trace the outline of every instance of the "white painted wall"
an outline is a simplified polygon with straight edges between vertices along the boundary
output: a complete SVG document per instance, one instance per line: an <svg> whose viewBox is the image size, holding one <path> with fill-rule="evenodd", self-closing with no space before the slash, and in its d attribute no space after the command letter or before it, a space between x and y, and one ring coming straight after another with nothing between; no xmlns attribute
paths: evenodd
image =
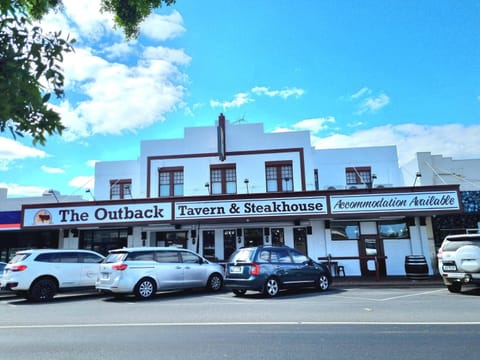
<svg viewBox="0 0 480 360"><path fill-rule="evenodd" d="M417 182L422 185L435 185L456 184L460 185L460 191L476 191L480 190L480 159L461 159L457 160L450 157L445 157L442 155L433 155L429 152L420 152L416 154L418 169L422 176Z"/></svg>

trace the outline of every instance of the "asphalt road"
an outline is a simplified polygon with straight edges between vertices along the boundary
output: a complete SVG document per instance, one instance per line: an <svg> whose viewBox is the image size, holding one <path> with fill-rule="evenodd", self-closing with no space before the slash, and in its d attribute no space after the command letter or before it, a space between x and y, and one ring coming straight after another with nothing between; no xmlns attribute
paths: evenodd
<svg viewBox="0 0 480 360"><path fill-rule="evenodd" d="M136 301L132 298L118 299L93 295L63 295L46 304L33 304L15 297L0 297L0 334L1 358L24 359L215 359L297 359L320 358L345 359L477 359L480 352L480 314L478 310L479 290L475 289L452 295L442 286L417 287L374 288L356 287L346 288L336 287L324 293L309 290L283 293L276 299L265 299L254 293L240 299L227 292L212 294L205 292L162 293L149 301Z"/></svg>

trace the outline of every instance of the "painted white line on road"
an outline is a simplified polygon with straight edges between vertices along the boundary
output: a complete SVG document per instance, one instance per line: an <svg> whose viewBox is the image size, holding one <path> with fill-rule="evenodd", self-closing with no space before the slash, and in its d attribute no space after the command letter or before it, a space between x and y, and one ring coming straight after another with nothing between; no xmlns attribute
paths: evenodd
<svg viewBox="0 0 480 360"><path fill-rule="evenodd" d="M443 289L439 289L435 290L422 292L418 292L410 294L406 294L388 297L386 298L374 298L357 296L335 295L333 296L347 299L360 300L366 300L370 301L381 302L399 299L402 298L412 297L431 294L438 292L442 292L445 290Z"/></svg>
<svg viewBox="0 0 480 360"><path fill-rule="evenodd" d="M382 326L413 325L426 326L476 326L480 325L480 321L462 322L361 322L355 322L315 321L283 322L215 322L193 323L121 323L77 324L56 324L34 325L0 325L0 330L5 329L9 330L16 329L41 329L76 328L95 328L104 327L108 328L115 327L181 327L183 326L188 327L235 326L293 326L304 325L308 326L315 325L345 325Z"/></svg>

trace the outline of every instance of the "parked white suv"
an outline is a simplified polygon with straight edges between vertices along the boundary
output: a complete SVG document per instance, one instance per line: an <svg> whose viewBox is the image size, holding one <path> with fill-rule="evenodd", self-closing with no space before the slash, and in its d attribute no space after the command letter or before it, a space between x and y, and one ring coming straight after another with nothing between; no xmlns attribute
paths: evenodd
<svg viewBox="0 0 480 360"><path fill-rule="evenodd" d="M463 284L480 284L480 234L449 235L445 238L437 254L439 270L445 284L451 292L460 292Z"/></svg>
<svg viewBox="0 0 480 360"><path fill-rule="evenodd" d="M140 299L146 299L152 297L157 291L201 288L205 287L213 291L218 291L223 287L224 275L224 268L219 264L211 262L190 250L172 247L139 247L137 248L127 248L111 250L101 265L96 287L99 291L111 293L118 295L127 294L133 294Z"/></svg>
<svg viewBox="0 0 480 360"><path fill-rule="evenodd" d="M98 276L99 268L99 264L105 257L93 251L85 250L41 249L35 250L26 250L17 252L4 268L3 276L0 281L0 288L5 288L13 291L19 295L33 301L49 301L59 292L64 291L85 290L83 289L95 290L95 282Z"/></svg>

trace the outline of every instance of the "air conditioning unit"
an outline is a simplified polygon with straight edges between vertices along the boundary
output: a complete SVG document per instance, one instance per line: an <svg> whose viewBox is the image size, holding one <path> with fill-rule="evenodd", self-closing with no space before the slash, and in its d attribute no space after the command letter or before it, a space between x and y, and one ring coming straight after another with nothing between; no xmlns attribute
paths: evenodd
<svg viewBox="0 0 480 360"><path fill-rule="evenodd" d="M393 185L391 184L377 184L376 183L375 188L382 188L393 187Z"/></svg>

